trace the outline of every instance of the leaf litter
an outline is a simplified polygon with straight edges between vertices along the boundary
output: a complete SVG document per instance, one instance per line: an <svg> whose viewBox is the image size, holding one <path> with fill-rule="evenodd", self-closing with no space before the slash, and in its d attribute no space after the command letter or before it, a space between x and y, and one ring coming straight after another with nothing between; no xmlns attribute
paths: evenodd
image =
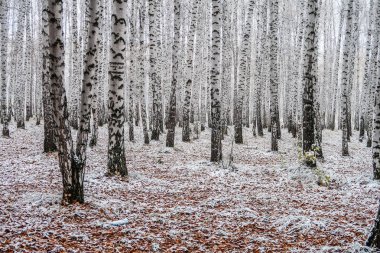
<svg viewBox="0 0 380 253"><path fill-rule="evenodd" d="M245 129L245 144L234 146L234 156L233 169L209 162L210 134L207 130L189 143L181 143L180 128L176 132L176 149L165 148L165 135L161 136L160 141L152 141L150 145L145 145L140 141L134 143L126 142L126 152L129 180L105 176L107 160L107 128L99 128L99 145L88 149L88 158L85 181L85 205L60 206L62 188L56 153L46 154L42 152L43 128L30 122L24 131L11 126L11 139L0 138L0 252L261 252L371 252L363 246L378 207L379 184L372 179L371 150L354 138L350 144L350 157L341 157L340 152L340 132L324 131L324 148L325 161L318 164L319 169L331 179L329 186L318 185L318 176L312 170L302 167L298 159L296 143L285 130L279 143L280 153L270 153L270 135L266 134L263 138L252 137L249 130ZM226 158L230 154L231 136L227 136L223 142L223 151ZM142 131L139 127L135 129L135 139L143 140Z"/></svg>

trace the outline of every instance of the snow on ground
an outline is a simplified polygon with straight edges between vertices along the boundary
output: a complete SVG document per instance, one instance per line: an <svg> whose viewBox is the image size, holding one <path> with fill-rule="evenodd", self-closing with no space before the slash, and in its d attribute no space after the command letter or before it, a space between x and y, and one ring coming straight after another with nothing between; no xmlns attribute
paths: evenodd
<svg viewBox="0 0 380 253"><path fill-rule="evenodd" d="M341 157L340 152L341 141L340 132L324 131L324 148L325 161L318 165L320 171L330 179L330 186L318 186L318 173L299 166L298 153L294 141L284 129L279 153L270 152L270 136L267 132L264 138L253 138L249 129L245 129L245 144L234 146L234 168L226 168L209 162L210 142L210 131L202 132L200 139L185 144L180 141L181 130L177 128L176 149L165 148L165 136L161 136L160 141L144 146L141 128L135 129L137 143L126 143L129 176L128 180L105 176L107 159L107 128L100 128L99 146L88 149L88 164L85 182L85 205L60 206L61 182L56 153L46 154L42 152L43 128L30 121L25 130L11 128L12 139L0 139L0 252L234 252L364 252L363 244L367 236L378 206L379 184L372 180L371 151L356 140L357 132L350 145L350 157ZM223 142L223 152L227 158L230 150L231 140L228 135Z"/></svg>

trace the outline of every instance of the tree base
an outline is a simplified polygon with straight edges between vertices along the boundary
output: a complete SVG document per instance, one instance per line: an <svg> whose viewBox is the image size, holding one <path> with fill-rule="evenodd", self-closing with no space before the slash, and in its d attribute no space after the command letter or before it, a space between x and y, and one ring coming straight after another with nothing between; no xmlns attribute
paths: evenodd
<svg viewBox="0 0 380 253"><path fill-rule="evenodd" d="M380 249L380 207L379 207L375 221L375 223L373 227L370 235L366 243L367 248L368 247L371 247L376 249Z"/></svg>
<svg viewBox="0 0 380 253"><path fill-rule="evenodd" d="M7 137L8 139L10 136L10 132L8 128L7 129L3 128L2 133L3 137Z"/></svg>

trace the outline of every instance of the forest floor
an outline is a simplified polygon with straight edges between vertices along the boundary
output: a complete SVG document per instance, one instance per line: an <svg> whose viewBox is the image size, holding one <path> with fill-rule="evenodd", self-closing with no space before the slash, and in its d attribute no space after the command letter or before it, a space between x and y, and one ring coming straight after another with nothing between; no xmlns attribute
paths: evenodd
<svg viewBox="0 0 380 253"><path fill-rule="evenodd" d="M210 134L208 130L201 133L200 138L188 143L180 142L181 131L177 128L176 149L165 148L165 135L161 136L159 141L143 146L141 128L135 129L136 143L126 142L126 154L129 173L128 180L105 176L107 160L107 127L100 128L98 146L88 149L88 165L85 178L85 205L61 206L61 179L56 153L47 154L42 152L43 127L28 121L25 131L11 126L11 139L0 138L0 252L357 252L365 250L362 246L365 242L377 210L380 191L379 183L372 180L371 150L357 140L357 131L349 145L351 157L341 157L341 132L324 131L323 148L325 159L315 170L305 168L300 165L295 140L284 130L278 153L270 152L270 135L266 131L263 138L252 137L250 129L245 129L245 144L234 146L234 164L230 169L209 162L210 144ZM231 139L228 135L223 142L225 157L229 155L231 148ZM328 185L318 185L318 177L328 180Z"/></svg>

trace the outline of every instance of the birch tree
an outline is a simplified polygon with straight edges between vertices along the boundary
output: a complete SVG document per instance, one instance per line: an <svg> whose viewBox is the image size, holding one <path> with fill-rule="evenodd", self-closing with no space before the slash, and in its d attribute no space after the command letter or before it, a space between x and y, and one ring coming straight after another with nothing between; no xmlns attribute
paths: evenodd
<svg viewBox="0 0 380 253"><path fill-rule="evenodd" d="M342 156L349 156L348 145L348 121L347 123L348 115L347 117L348 111L348 104L349 96L348 98L349 72L349 60L350 62L349 56L351 43L352 29L352 24L353 4L353 0L348 0L346 21L345 38L343 48L342 81L341 107L342 109L341 115L342 125Z"/></svg>
<svg viewBox="0 0 380 253"><path fill-rule="evenodd" d="M336 44L336 48L334 64L333 78L334 94L331 111L329 119L329 123L328 125L329 129L334 130L335 128L335 120L337 108L337 104L339 95L338 93L339 77L340 68L341 64L340 59L342 48L341 44L344 25L345 19L345 10L346 6L345 2L348 0L343 0L342 5L340 12L339 32L338 36L338 40Z"/></svg>
<svg viewBox="0 0 380 253"><path fill-rule="evenodd" d="M375 87L374 92L375 100L373 112L373 125L372 144L373 166L374 180L380 180L380 58L374 58L373 61L377 61L377 74L373 78L374 85ZM376 32L380 31L380 1L377 1L376 25ZM377 242L380 247L380 237Z"/></svg>
<svg viewBox="0 0 380 253"><path fill-rule="evenodd" d="M79 102L80 76L80 68L81 64L80 63L81 59L80 54L78 19L78 0L72 0L72 39L72 46L73 50L72 55L73 55L72 62L73 73L72 80L70 90L71 99L70 104L71 114L70 119L71 117L71 125L74 129L78 129L78 110Z"/></svg>
<svg viewBox="0 0 380 253"><path fill-rule="evenodd" d="M197 26L198 8L200 0L195 0L193 3L193 8L192 8L190 28L188 34L186 68L185 74L186 76L186 81L184 87L185 87L184 92L183 115L182 137L182 141L186 142L190 142L190 107L192 91L193 79L193 61L195 45L195 35Z"/></svg>
<svg viewBox="0 0 380 253"><path fill-rule="evenodd" d="M105 71L102 58L104 49L103 31L104 27L104 11L103 0L98 0L96 13L98 25L99 26L96 43L98 47L95 62L96 62L95 71L96 75L95 76L95 86L94 91L92 95L91 109L93 117L93 124L90 142L90 146L92 147L97 145L98 135L98 129L100 118L99 116L101 108L102 100L103 95L102 90L103 87L98 86L105 86L103 80L104 73Z"/></svg>
<svg viewBox="0 0 380 253"><path fill-rule="evenodd" d="M375 98L376 103L374 108L374 112L373 119L374 117L373 138L373 148L372 152L373 156L373 165L374 179L379 180L380 178L380 73L380 59L374 58L372 58L372 64L376 62L377 59L377 75L375 81L376 81ZM366 246L372 247L380 250L380 205L379 207L374 224L368 239L367 238ZM380 31L380 1L376 1L376 12L375 33ZM375 36L378 37L378 35Z"/></svg>
<svg viewBox="0 0 380 253"><path fill-rule="evenodd" d="M1 71L1 102L1 118L3 126L2 131L2 136L6 137L10 137L8 122L7 111L7 80L6 76L7 62L8 40L8 9L6 5L7 1L0 1L0 14L1 30L0 34L1 38L1 67L0 65Z"/></svg>
<svg viewBox="0 0 380 253"><path fill-rule="evenodd" d="M271 151L278 151L278 132L280 127L278 124L278 112L279 114L278 105L278 67L277 63L278 51L278 0L270 0L270 20L269 24L270 30L270 102L271 133Z"/></svg>
<svg viewBox="0 0 380 253"><path fill-rule="evenodd" d="M181 18L180 11L180 0L174 0L174 39L172 47L172 77L170 94L169 109L169 113L167 127L168 134L167 132L166 147L174 147L175 136L176 116L176 96L178 78L179 72L178 74L179 57L180 31L181 26L180 19Z"/></svg>
<svg viewBox="0 0 380 253"><path fill-rule="evenodd" d="M315 137L314 133L315 125L315 116L314 93L317 81L318 47L316 36L317 36L316 29L317 20L316 15L317 17L318 0L309 0L307 3L307 12L306 10L307 20L305 32L304 51L304 55L303 88L304 88L303 95L303 126L302 124L303 132L303 153L308 152L312 150L312 146L315 142Z"/></svg>
<svg viewBox="0 0 380 253"><path fill-rule="evenodd" d="M126 27L127 5L127 0L119 0L117 1L113 1L112 10L112 16L111 20L112 24L109 63L109 82L108 107L109 112L108 125L108 174L113 175L117 174L123 176L127 176L128 174L126 164L124 141L124 124L125 120L124 111L124 81L125 69L126 35L127 31Z"/></svg>
<svg viewBox="0 0 380 253"><path fill-rule="evenodd" d="M66 93L63 81L64 73L64 55L63 32L62 28L63 0L49 0L47 10L49 14L49 53L50 59L49 70L51 86L51 97L54 117L57 127L57 139L59 167L62 175L63 191L62 204L69 204L78 201L83 201L79 195L78 197L74 189L79 189L74 184L72 168L73 148L72 138L68 118L68 113Z"/></svg>
<svg viewBox="0 0 380 253"><path fill-rule="evenodd" d="M134 71L136 67L134 61L135 63L135 44L136 28L135 13L134 6L135 2L136 1L132 0L131 12L130 29L131 31L130 46L129 50L130 54L129 59L130 57L129 74L130 72L129 79L129 96L128 115L129 137L129 141L134 142L134 126L133 122L134 118L134 101L133 97L134 93L135 79Z"/></svg>
<svg viewBox="0 0 380 253"><path fill-rule="evenodd" d="M158 42L157 43L158 34L157 23L159 18L159 14L157 8L157 0L149 0L149 32L150 54L149 58L150 66L149 74L150 78L150 84L152 91L152 113L151 117L152 121L152 131L151 140L159 140L160 131L159 124L159 104L158 91L160 84L161 86L160 80L160 76L158 72L159 67L157 62L159 53Z"/></svg>
<svg viewBox="0 0 380 253"><path fill-rule="evenodd" d="M52 102L50 94L51 89L50 76L50 62L49 55L50 51L49 44L49 15L47 7L45 3L42 13L42 50L42 56L43 60L42 69L42 88L43 98L44 126L44 152L52 152L57 151L57 148L55 135L56 125L54 119L53 111Z"/></svg>
<svg viewBox="0 0 380 253"><path fill-rule="evenodd" d="M371 60L369 68L370 69L369 84L367 88L367 116L368 120L367 133L367 147L372 147L373 119L373 110L375 101L375 85L377 74L377 63L376 59L378 58L379 52L379 46L380 38L379 31L377 25L374 25L373 29L374 29L373 35L372 37L371 56Z"/></svg>
<svg viewBox="0 0 380 253"><path fill-rule="evenodd" d="M149 144L150 140L149 141L149 136L147 122L146 102L145 93L145 44L144 46L145 41L144 36L145 14L145 1L142 1L141 4L139 14L139 38L140 42L139 61L139 89L140 95L141 117L143 129L144 141L145 144Z"/></svg>
<svg viewBox="0 0 380 253"><path fill-rule="evenodd" d="M28 3L27 0L21 0L19 6L18 19L16 39L17 41L16 50L18 63L16 69L16 91L14 100L16 101L14 106L15 110L15 119L17 123L17 128L25 129L25 84L26 82L25 77L26 77L25 73L26 59L25 55L27 49L25 45L26 41L25 35L26 35L25 25L27 8Z"/></svg>
<svg viewBox="0 0 380 253"><path fill-rule="evenodd" d="M371 60L371 52L374 46L372 43L373 33L374 29L375 13L374 9L375 5L374 4L374 0L370 0L370 11L368 21L368 28L366 40L366 51L364 71L363 82L363 89L361 101L362 101L361 111L361 115L360 132L359 139L362 143L364 137L366 124L367 117L366 112L366 106L369 104L364 101L371 95L368 92L370 85L370 76L371 64L373 64ZM375 34L374 37L379 36Z"/></svg>
<svg viewBox="0 0 380 253"><path fill-rule="evenodd" d="M246 23L244 29L244 34L241 49L239 64L239 79L237 95L238 95L236 103L236 107L235 112L236 110L235 134L235 142L241 144L243 143L243 103L245 91L245 87L248 68L250 66L248 61L249 57L249 49L250 41L252 26L252 22L254 7L254 1L250 1L249 4L247 18Z"/></svg>
<svg viewBox="0 0 380 253"><path fill-rule="evenodd" d="M90 129L92 97L94 96L96 80L96 75L95 71L96 67L96 56L98 52L97 38L99 31L99 24L97 16L97 0L89 0L90 25L88 26L89 32L87 33L89 37L87 41L88 44L85 56L84 67L84 71L82 83L82 88L80 109L79 128L77 136L77 142L74 160L72 163L74 192L78 197L80 203L84 202L83 184L85 172L84 171L86 164L87 157L86 156L86 151Z"/></svg>
<svg viewBox="0 0 380 253"><path fill-rule="evenodd" d="M212 0L212 39L211 74L210 78L211 90L211 120L212 124L211 135L211 162L219 162L222 158L221 127L221 115L220 92L220 86L219 81L220 79L221 55L221 1L220 0Z"/></svg>

